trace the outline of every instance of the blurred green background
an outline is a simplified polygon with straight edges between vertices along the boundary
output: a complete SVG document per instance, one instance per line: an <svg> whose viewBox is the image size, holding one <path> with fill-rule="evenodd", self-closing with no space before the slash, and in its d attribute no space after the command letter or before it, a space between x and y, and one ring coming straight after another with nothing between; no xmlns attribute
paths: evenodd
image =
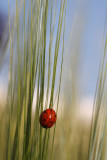
<svg viewBox="0 0 107 160"><path fill-rule="evenodd" d="M107 1L103 0L87 1L89 0L73 1L69 0L65 1L44 1L27 0L13 1L1 0L0 5L0 127L0 159L24 159L39 160L44 159L48 160L52 159L69 160L93 160L97 159L106 160L107 156L105 152L106 148L106 138L104 139L106 132L106 107L106 61L106 56L107 36ZM39 124L39 116L42 110L49 107L51 102L54 109L57 113L57 121L56 126L47 131L41 128ZM60 33L60 28L58 31L58 22L61 27L61 19L62 21L62 25L61 36ZM56 69L53 67L56 62ZM100 110L100 106L105 108ZM94 128L91 128L91 124L93 124ZM93 111L94 106L97 108ZM96 103L94 105L94 99ZM92 114L94 117L92 120Z"/></svg>

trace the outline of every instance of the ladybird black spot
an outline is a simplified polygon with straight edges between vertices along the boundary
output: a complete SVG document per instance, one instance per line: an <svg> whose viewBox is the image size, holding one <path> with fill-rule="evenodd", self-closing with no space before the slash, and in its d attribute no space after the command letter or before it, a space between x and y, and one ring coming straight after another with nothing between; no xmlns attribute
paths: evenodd
<svg viewBox="0 0 107 160"><path fill-rule="evenodd" d="M54 122L49 122L52 123Z"/></svg>
<svg viewBox="0 0 107 160"><path fill-rule="evenodd" d="M46 113L46 111L42 112L45 113Z"/></svg>
<svg viewBox="0 0 107 160"><path fill-rule="evenodd" d="M47 121L45 119L42 120Z"/></svg>
<svg viewBox="0 0 107 160"><path fill-rule="evenodd" d="M56 115L55 116L56 118Z"/></svg>

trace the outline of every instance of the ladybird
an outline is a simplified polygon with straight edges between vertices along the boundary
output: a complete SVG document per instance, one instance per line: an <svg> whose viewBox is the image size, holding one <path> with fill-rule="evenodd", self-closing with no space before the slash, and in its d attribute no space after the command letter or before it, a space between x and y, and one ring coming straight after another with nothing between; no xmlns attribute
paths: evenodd
<svg viewBox="0 0 107 160"><path fill-rule="evenodd" d="M56 122L56 117L57 119L56 112L52 109L47 109L45 110L41 113L39 121L40 121L40 124L42 127L48 129L46 128L51 128Z"/></svg>

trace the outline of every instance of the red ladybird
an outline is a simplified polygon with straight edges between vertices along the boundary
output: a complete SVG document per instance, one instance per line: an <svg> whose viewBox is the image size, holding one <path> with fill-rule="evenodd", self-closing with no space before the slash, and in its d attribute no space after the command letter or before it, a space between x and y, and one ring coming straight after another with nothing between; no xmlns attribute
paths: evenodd
<svg viewBox="0 0 107 160"><path fill-rule="evenodd" d="M41 113L39 121L40 121L40 125L44 128L50 128L55 124L56 120L56 114L54 110L52 109L47 109Z"/></svg>

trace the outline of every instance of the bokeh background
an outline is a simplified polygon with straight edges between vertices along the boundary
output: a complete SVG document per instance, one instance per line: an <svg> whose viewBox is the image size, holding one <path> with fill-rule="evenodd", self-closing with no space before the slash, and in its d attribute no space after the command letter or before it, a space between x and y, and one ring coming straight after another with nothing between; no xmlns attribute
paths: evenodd
<svg viewBox="0 0 107 160"><path fill-rule="evenodd" d="M70 160L86 160L88 155L89 140L92 116L93 103L94 99L99 67L101 55L103 51L104 45L104 36L105 27L107 30L107 25L105 25L107 21L106 15L107 13L107 1L103 0L80 0L67 0L66 16L65 27L65 48L62 78L60 97L59 103L58 116L56 128L55 140L53 154L53 159ZM3 157L3 153L2 146L4 142L3 134L5 134L5 130L3 129L5 125L5 120L2 120L2 116L4 116L4 109L6 105L8 93L7 94L9 75L9 48L4 55L3 53L4 48L6 48L9 33L8 28L9 21L8 20L8 0L1 0L0 3L0 118L1 127L0 132L0 159L4 158ZM15 10L15 0L9 0L9 4L11 19L11 23L14 18ZM57 75L59 74L61 57L59 55L59 59L57 69ZM36 89L35 91L33 103L33 111L35 111L36 99L35 101L36 93ZM57 84L59 79L57 77L55 88L55 93L59 92ZM56 8L59 13L60 5L60 1L57 1ZM53 108L56 109L57 102L55 98ZM51 3L49 3L49 7L48 16L50 13L51 7ZM47 25L51 21L47 19ZM47 35L50 33L47 27ZM57 31L55 25L55 33ZM55 21L58 21L57 16ZM49 40L47 37L47 44ZM54 51L54 45L52 49ZM59 54L61 51L59 49Z"/></svg>

